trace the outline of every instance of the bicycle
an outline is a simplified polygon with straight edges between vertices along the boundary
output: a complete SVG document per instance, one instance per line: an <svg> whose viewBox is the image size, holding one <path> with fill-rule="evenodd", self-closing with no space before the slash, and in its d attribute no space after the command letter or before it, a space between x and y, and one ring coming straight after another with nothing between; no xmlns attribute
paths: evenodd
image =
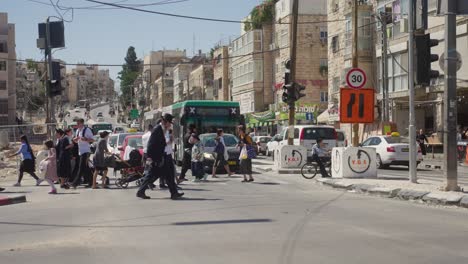
<svg viewBox="0 0 468 264"><path fill-rule="evenodd" d="M312 160L312 158L308 156L307 163L302 166L301 171L302 176L306 179L312 179L318 174L320 174L320 167L316 161ZM322 162L324 165L325 169L330 177L332 172L331 167L331 159L328 157L321 157Z"/></svg>

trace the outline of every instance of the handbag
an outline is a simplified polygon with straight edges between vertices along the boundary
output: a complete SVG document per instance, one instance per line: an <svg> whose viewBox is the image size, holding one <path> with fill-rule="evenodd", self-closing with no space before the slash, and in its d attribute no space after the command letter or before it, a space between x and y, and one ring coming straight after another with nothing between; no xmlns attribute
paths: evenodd
<svg viewBox="0 0 468 264"><path fill-rule="evenodd" d="M247 147L246 146L247 151L247 155L249 159L253 159L256 158L256 153L252 146L250 145L246 145Z"/></svg>

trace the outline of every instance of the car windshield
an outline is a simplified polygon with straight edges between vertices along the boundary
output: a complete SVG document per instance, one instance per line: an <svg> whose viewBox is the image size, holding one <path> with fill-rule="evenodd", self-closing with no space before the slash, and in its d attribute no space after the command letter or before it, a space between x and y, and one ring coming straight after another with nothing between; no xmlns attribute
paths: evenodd
<svg viewBox="0 0 468 264"><path fill-rule="evenodd" d="M409 143L409 140L407 138L399 137L384 137L384 138L388 144L406 143Z"/></svg>
<svg viewBox="0 0 468 264"><path fill-rule="evenodd" d="M337 132L337 140L342 141L346 140L345 139L344 133L340 132Z"/></svg>
<svg viewBox="0 0 468 264"><path fill-rule="evenodd" d="M335 139L335 130L334 128L320 127L312 127L308 128L304 128L303 134L304 133L303 139L308 140L315 140L321 138L327 140Z"/></svg>
<svg viewBox="0 0 468 264"><path fill-rule="evenodd" d="M119 134L118 140L118 144L120 147L123 143L126 137L127 136L132 134L126 133L124 134Z"/></svg>
<svg viewBox="0 0 468 264"><path fill-rule="evenodd" d="M263 137L261 138L260 139L261 144L262 143L266 143L270 141L272 139L268 137Z"/></svg>
<svg viewBox="0 0 468 264"><path fill-rule="evenodd" d="M113 147L114 147L117 141L117 136L111 136L110 138L109 136L109 141L108 141L110 146Z"/></svg>
<svg viewBox="0 0 468 264"><path fill-rule="evenodd" d="M211 135L207 135L201 136L201 141L204 147L215 147L216 145L215 140L214 140L216 136L215 134L209 134ZM233 135L225 134L223 137L225 144L228 147L233 147L237 145L238 143L238 139Z"/></svg>

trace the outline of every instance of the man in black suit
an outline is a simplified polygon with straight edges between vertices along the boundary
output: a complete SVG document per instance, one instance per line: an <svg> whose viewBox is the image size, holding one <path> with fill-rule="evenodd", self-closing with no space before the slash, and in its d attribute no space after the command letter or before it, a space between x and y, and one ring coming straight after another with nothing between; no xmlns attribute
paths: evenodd
<svg viewBox="0 0 468 264"><path fill-rule="evenodd" d="M161 177L165 177L168 186L171 194L171 199L175 200L183 196L184 193L178 193L176 183L175 185L174 164L171 154L166 153L166 140L165 133L172 125L173 116L169 114L164 114L159 125L154 128L152 132L148 143L145 175L142 184L137 193L136 196L143 199L149 199L151 198L144 193L154 181Z"/></svg>

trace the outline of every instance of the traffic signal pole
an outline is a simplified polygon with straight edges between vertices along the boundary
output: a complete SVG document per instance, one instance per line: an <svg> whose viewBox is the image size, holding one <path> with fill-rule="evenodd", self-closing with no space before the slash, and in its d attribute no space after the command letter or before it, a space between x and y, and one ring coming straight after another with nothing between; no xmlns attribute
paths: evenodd
<svg viewBox="0 0 468 264"><path fill-rule="evenodd" d="M297 43L298 17L298 9L299 5L298 0L293 0L291 23L290 25L291 37L290 61L290 83L294 83L296 79L296 65ZM289 118L288 141L288 145L294 145L294 136L295 114L295 102L291 101L289 104Z"/></svg>
<svg viewBox="0 0 468 264"><path fill-rule="evenodd" d="M359 59L358 50L358 0L354 0L353 11L353 27L352 25L353 33L353 42L352 63L352 67L354 68L358 68L358 57ZM359 143L359 125L360 124L356 123L352 125L352 142L354 147L358 147Z"/></svg>
<svg viewBox="0 0 468 264"><path fill-rule="evenodd" d="M51 32L50 27L50 17L48 17L46 21L46 45L45 50L46 56L48 53L47 62L47 72L46 91L49 108L48 121L47 119L46 123L54 123L56 122L55 117L55 102L54 97L50 96L51 91L51 87L52 69L53 69L52 64L52 55L51 40L50 36ZM53 137L55 126L51 128L48 127L48 134Z"/></svg>
<svg viewBox="0 0 468 264"><path fill-rule="evenodd" d="M415 23L414 25L415 5L415 1L408 1L408 21L409 25L408 36L408 52L409 72L408 76L409 96L409 162L409 178L411 183L417 183L417 165L416 161L417 155L416 134L415 119L415 102L414 79L414 38L414 31Z"/></svg>
<svg viewBox="0 0 468 264"><path fill-rule="evenodd" d="M457 102L456 98L457 72L456 32L456 23L457 1L444 1L447 5L447 12L445 16L445 74L444 105L444 167L446 179L445 191L459 191L460 189L457 182L458 178L457 171L457 158L456 154L457 146L456 132L457 122Z"/></svg>

